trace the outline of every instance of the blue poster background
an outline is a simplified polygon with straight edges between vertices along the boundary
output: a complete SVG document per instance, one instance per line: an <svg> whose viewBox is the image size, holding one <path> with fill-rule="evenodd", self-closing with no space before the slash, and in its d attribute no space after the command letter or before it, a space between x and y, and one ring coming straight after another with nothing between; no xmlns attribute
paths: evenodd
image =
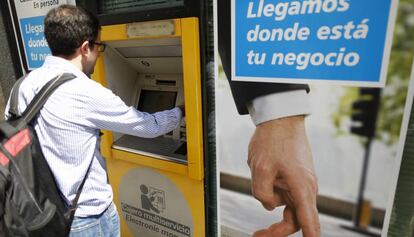
<svg viewBox="0 0 414 237"><path fill-rule="evenodd" d="M285 19L277 21L274 14L271 18L263 16L254 18L247 18L249 3L253 5L251 13L256 14L260 0L239 1L234 0L235 11L234 56L236 69L234 73L235 77L275 78L321 80L338 80L372 82L379 82L381 75L381 69L386 41L389 16L391 4L391 0L345 0L349 5L348 10L341 12L336 11L329 13L323 12L311 14L286 15ZM279 64L271 65L271 58L274 53L293 54L306 53L321 53L325 55L332 52L339 53L341 48L345 48L345 53L356 52L359 56L359 64L352 66L329 66L325 64L314 66L310 64L304 69L299 70L296 63L293 65ZM308 27L310 31L309 39L305 40L262 42L248 42L247 33L258 25L263 29L285 28L292 27L295 23L299 23L299 27ZM369 29L367 37L363 39L350 39L324 40L318 39L317 32L321 26L328 26L345 25L352 20L356 28L364 19L368 19L367 25ZM266 62L262 65L249 64L247 54L252 51L259 53L266 53ZM308 0L297 1L264 0L263 5L272 4L298 2L302 3Z"/></svg>
<svg viewBox="0 0 414 237"><path fill-rule="evenodd" d="M44 26L43 24L44 16L33 17L20 19L20 25L21 33L25 50L26 59L27 61L29 70L37 68L43 65L44 59L46 56L52 54L47 44L44 34Z"/></svg>

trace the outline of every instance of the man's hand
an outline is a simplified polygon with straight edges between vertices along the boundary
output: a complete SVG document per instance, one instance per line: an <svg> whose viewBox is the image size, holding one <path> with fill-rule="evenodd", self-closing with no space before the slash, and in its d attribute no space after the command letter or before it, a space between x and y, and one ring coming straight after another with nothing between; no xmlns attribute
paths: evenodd
<svg viewBox="0 0 414 237"><path fill-rule="evenodd" d="M182 117L185 117L185 105L184 104L176 106L177 107L181 110L182 114Z"/></svg>
<svg viewBox="0 0 414 237"><path fill-rule="evenodd" d="M248 164L251 170L252 176L252 190L253 196L261 202L266 209L271 210L278 206L286 205L282 221L271 226L267 229L256 232L253 237L272 237L287 236L296 232L302 229L303 237L309 237L320 236L320 227L316 203L316 198L318 187L316 177L314 173L313 162L310 147L306 135L304 120L304 116L293 116L280 119L272 120L258 125L249 145Z"/></svg>

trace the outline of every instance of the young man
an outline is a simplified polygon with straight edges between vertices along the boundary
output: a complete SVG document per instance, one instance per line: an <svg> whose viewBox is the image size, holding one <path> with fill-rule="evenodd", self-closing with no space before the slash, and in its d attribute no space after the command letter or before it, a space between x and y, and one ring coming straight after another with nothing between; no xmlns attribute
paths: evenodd
<svg viewBox="0 0 414 237"><path fill-rule="evenodd" d="M87 11L76 6L62 5L50 11L45 18L45 35L53 56L48 56L42 67L31 72L21 85L19 92L19 113L23 112L38 91L50 80L61 73L66 72L74 74L76 78L60 86L50 97L40 112L35 125L35 129L41 145L42 151L56 179L59 188L68 206L75 197L77 190L87 171L91 160L92 164L80 197L71 230L70 236L94 237L98 236L120 236L118 214L112 201L113 197L113 191L108 183L105 162L100 153L100 141L99 137L100 129L104 129L137 136L151 138L170 132L178 126L182 116L182 112L180 108L150 114L138 111L132 107L128 107L120 98L104 87L89 78L94 69L99 52L105 50L105 45L98 41L100 26L97 18ZM6 117L8 109L9 104L6 109Z"/></svg>

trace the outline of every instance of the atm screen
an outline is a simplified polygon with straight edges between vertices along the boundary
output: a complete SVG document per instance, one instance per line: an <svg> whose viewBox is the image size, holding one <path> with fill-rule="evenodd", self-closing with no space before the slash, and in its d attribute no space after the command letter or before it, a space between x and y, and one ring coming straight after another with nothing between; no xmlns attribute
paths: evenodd
<svg viewBox="0 0 414 237"><path fill-rule="evenodd" d="M174 108L177 94L177 92L169 91L165 91L145 90L141 90L139 101L137 109L140 111L151 113Z"/></svg>

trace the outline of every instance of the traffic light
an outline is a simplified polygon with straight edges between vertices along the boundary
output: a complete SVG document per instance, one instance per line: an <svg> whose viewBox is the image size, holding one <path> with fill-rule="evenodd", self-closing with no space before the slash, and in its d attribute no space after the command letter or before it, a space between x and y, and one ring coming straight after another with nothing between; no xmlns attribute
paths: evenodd
<svg viewBox="0 0 414 237"><path fill-rule="evenodd" d="M366 136L364 137L370 138L374 137L377 117L379 107L380 97L380 88L360 88L360 95L358 100L353 103L352 108L352 117L351 115L352 122L351 129L351 133L361 136Z"/></svg>

